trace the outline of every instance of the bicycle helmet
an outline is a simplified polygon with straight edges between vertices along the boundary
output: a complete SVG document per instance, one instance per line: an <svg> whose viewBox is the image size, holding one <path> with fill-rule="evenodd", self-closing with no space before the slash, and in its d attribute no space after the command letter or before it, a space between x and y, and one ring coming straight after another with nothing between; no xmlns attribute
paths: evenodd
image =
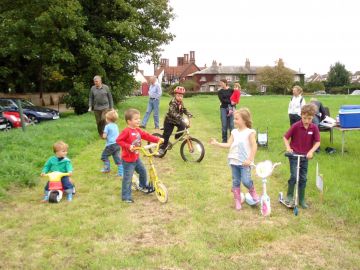
<svg viewBox="0 0 360 270"><path fill-rule="evenodd" d="M181 95L185 94L185 90L186 91L184 87L178 86L174 89L174 93L177 94L183 94Z"/></svg>

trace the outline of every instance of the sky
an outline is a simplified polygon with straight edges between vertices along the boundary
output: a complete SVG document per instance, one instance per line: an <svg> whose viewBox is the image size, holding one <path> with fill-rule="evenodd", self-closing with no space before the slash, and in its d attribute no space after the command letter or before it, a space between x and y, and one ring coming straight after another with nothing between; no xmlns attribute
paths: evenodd
<svg viewBox="0 0 360 270"><path fill-rule="evenodd" d="M344 64L346 69L351 72L360 71L360 22L359 18L360 4L359 0L231 0L170 0L170 6L174 8L175 18L170 25L169 32L176 35L173 41L162 47L162 53L161 58L168 58L171 65L177 65L177 57L195 50L196 65L202 68L205 64L209 67L214 59L225 66L238 65L243 65L248 57L252 66L273 66L278 59L282 58L286 66L294 70L304 72L306 77L315 73L326 74L332 65L338 62ZM146 75L152 75L153 69L151 65L141 64L139 68L144 69Z"/></svg>

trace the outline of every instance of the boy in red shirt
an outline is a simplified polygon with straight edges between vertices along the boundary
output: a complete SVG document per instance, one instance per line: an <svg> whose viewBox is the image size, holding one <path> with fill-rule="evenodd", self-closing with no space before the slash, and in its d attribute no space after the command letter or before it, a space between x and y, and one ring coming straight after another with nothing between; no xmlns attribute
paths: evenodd
<svg viewBox="0 0 360 270"><path fill-rule="evenodd" d="M320 145L320 135L318 127L312 123L316 110L315 106L311 104L306 104L301 109L301 120L293 124L283 137L283 139L287 152L302 155L306 155L306 158L300 158L299 185L299 203L302 208L306 208L308 207L305 201L305 191L307 178L308 160L312 158L315 151ZM289 157L290 170L291 175L288 181L287 202L293 201L294 189L296 183L297 167L297 157Z"/></svg>
<svg viewBox="0 0 360 270"><path fill-rule="evenodd" d="M228 110L228 116L232 114L233 114L234 110L236 109L236 105L239 103L241 94L241 87L239 83L235 83L234 86L233 92L230 98L231 102L231 106L229 103Z"/></svg>
<svg viewBox="0 0 360 270"><path fill-rule="evenodd" d="M134 171L136 171L139 175L139 190L148 193L147 184L147 175L146 170L139 156L139 152L133 148L141 146L141 139L156 143L163 140L162 138L156 137L144 131L139 128L140 124L140 112L135 109L128 109L125 113L125 120L127 123L128 127L121 132L115 142L120 145L122 149L122 157L124 173L123 177L122 186L122 201L129 203L133 203L131 192L131 184Z"/></svg>

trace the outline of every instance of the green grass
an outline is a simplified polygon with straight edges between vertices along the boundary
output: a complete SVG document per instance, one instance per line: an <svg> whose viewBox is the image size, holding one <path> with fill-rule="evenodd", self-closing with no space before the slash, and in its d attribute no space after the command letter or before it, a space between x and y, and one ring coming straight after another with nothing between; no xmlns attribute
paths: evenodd
<svg viewBox="0 0 360 270"><path fill-rule="evenodd" d="M186 99L184 104L195 116L192 123L191 135L203 141L207 152L201 164L190 164L182 162L178 145L163 158L155 162L161 179L170 192L168 204L161 205L154 196L134 193L135 204L125 205L119 199L121 180L113 173L106 175L99 173L102 165L99 157L105 142L96 138L94 116L69 117L49 125L39 125L34 133L44 137L45 131L54 134L55 125L72 125L77 128L81 125L92 134L86 139L79 134L71 135L71 129L62 130L58 137L68 141L75 171L74 178L78 191L72 203L62 202L56 205L39 204L45 179L33 188L10 189L11 196L0 204L0 225L1 237L0 254L3 269L25 268L31 269L243 269L357 269L360 264L359 209L360 194L357 165L360 154L360 137L357 131L346 133L346 153L341 157L341 133L334 130L334 143L337 153L329 156L322 151L309 164L307 197L311 209L302 210L297 218L277 202L278 191L285 191L289 174L288 162L281 152L284 148L281 137L288 128L287 108L289 97L243 97L240 104L249 108L253 112L254 127L262 129L269 128L269 148L260 148L256 156L256 162L268 159L282 163L268 180L268 192L272 200L272 216L267 218L260 217L259 209L245 205L239 213L234 210L231 189L231 174L226 161L227 150L213 147L208 142L212 136L220 140L221 134L217 96L200 96ZM341 104L360 104L360 97L330 96L320 98L335 117ZM51 135L42 145L43 150L36 155L28 155L32 159L39 155L38 164L27 161L29 167L37 173L42 164L51 152L51 145L54 139ZM138 108L143 114L147 104L147 97L137 97L120 104L120 113L130 107ZM321 204L315 185L315 169L317 161L325 182L324 200ZM0 134L8 139L5 148L14 147L16 141L22 140L23 135L20 131L11 138L6 134ZM328 133L322 133L322 149L330 145ZM163 98L161 102L161 116L164 116L169 98ZM253 176L258 191L261 192L261 180ZM30 142L30 152L37 150L35 140ZM120 118L118 125L123 129L124 121ZM151 118L148 127L154 126ZM13 156L22 156L16 151Z"/></svg>

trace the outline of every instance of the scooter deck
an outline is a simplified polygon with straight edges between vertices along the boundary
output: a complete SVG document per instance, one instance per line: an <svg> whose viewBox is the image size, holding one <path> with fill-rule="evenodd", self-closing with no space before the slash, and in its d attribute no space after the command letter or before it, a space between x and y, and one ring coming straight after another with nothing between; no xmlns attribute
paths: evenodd
<svg viewBox="0 0 360 270"><path fill-rule="evenodd" d="M292 209L296 206L295 205L291 203L287 203L286 201L282 199L283 200L279 200L279 202L288 208Z"/></svg>
<svg viewBox="0 0 360 270"><path fill-rule="evenodd" d="M259 201L254 201L250 194L251 193L246 193L245 196L245 200L247 204L251 206L255 206L259 204L260 203L260 199Z"/></svg>

